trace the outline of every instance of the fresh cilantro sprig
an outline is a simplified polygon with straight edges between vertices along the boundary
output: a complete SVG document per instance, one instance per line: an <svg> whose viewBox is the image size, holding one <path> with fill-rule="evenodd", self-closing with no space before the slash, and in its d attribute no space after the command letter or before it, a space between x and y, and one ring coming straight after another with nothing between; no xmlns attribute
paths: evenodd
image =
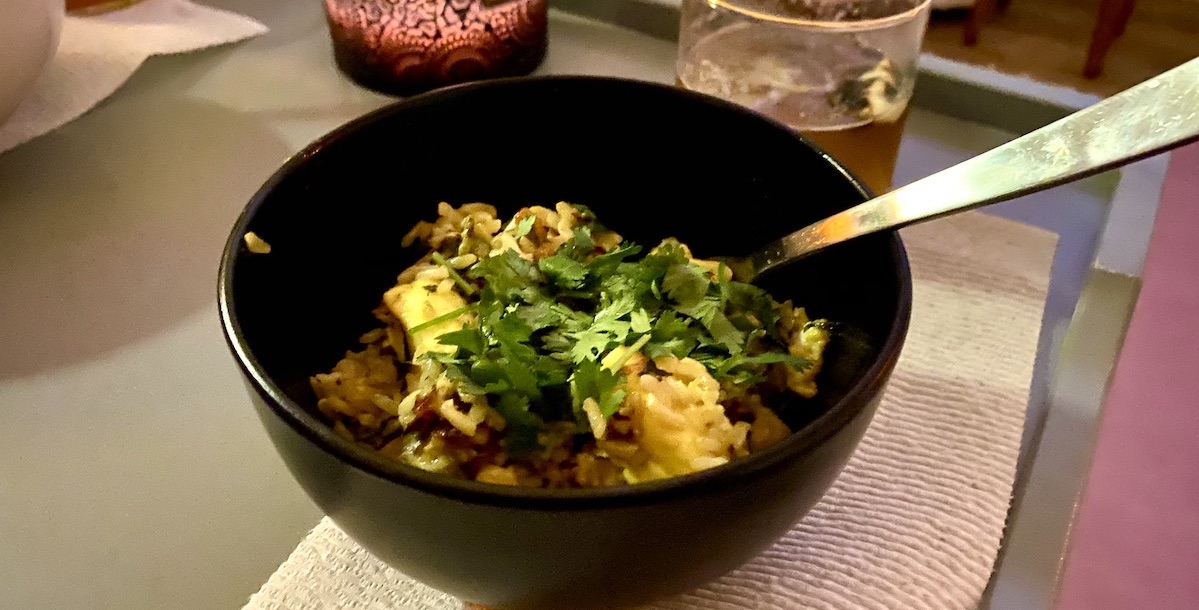
<svg viewBox="0 0 1199 610"><path fill-rule="evenodd" d="M704 364L716 379L729 383L752 384L765 380L768 366L781 363L800 369L810 364L788 354L777 329L778 319L773 299L759 287L731 280L723 270L714 278L706 269L691 261L681 244L670 239L644 255L639 245L625 242L605 252L593 238L603 228L586 208L581 208L584 224L575 228L573 236L553 254L532 262L511 250L476 262L454 281L473 289L467 295L478 323L440 336L438 341L455 348L451 354L429 352L427 357L437 359L465 392L486 395L505 421L508 450L518 453L537 449L537 433L547 421L574 421L580 434L590 429L582 405L593 398L604 416L616 414L627 395L619 365L604 368L601 361L616 348L639 349L651 359L664 356L691 357ZM525 216L514 227L522 236L531 232L533 216Z"/></svg>

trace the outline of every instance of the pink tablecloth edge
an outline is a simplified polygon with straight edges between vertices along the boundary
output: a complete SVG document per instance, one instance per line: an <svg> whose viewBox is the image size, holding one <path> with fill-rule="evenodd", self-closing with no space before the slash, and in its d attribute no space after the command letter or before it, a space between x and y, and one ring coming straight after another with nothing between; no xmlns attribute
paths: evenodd
<svg viewBox="0 0 1199 610"><path fill-rule="evenodd" d="M1127 609L1190 610L1199 606L1199 337L1199 195L1199 143L1174 152L1167 174L1143 275L1143 285L1105 403L1090 474L1079 507L1056 606L1057 610L1123 610Z"/></svg>

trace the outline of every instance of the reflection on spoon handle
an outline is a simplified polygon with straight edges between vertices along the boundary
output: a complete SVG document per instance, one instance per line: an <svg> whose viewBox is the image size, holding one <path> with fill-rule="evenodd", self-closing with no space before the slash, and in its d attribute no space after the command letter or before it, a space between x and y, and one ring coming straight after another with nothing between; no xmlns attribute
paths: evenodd
<svg viewBox="0 0 1199 610"><path fill-rule="evenodd" d="M957 212L1003 201L1079 179L1199 139L1199 58L1180 66L978 156L832 216L778 240L757 253L752 262L757 273L847 239L895 228Z"/></svg>

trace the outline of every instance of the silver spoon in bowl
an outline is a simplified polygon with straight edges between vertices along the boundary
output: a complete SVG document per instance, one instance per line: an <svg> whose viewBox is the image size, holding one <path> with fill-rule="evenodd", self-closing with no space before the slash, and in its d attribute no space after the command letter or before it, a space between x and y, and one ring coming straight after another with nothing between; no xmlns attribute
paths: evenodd
<svg viewBox="0 0 1199 610"><path fill-rule="evenodd" d="M1199 139L1199 59L1192 60L1048 125L956 165L896 189L814 223L766 245L749 256L740 258L720 258L729 266L737 280L750 282L761 274L841 242L880 231L893 229L1007 200L1068 183Z"/></svg>

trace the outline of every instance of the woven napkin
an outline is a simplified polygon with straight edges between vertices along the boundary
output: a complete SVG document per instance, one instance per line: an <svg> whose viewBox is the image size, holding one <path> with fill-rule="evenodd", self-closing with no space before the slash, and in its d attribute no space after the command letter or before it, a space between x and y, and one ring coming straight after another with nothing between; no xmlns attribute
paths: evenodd
<svg viewBox="0 0 1199 610"><path fill-rule="evenodd" d="M0 124L0 153L53 130L82 115L114 92L151 56L182 53L243 40L267 32L266 26L245 16L195 4L186 0L144 0L132 6L95 16L68 16L63 25L58 52L30 94L7 120Z"/></svg>
<svg viewBox="0 0 1199 610"><path fill-rule="evenodd" d="M802 521L769 550L741 568L696 591L647 606L643 610L765 610L976 609L992 571L1002 537L1011 496L1042 317L1057 238L1053 233L974 211L905 229L903 234L911 260L914 283L914 306L908 340L875 418L850 461L825 496ZM244 610L461 610L462 602L410 579L374 558L325 517L248 603Z"/></svg>

